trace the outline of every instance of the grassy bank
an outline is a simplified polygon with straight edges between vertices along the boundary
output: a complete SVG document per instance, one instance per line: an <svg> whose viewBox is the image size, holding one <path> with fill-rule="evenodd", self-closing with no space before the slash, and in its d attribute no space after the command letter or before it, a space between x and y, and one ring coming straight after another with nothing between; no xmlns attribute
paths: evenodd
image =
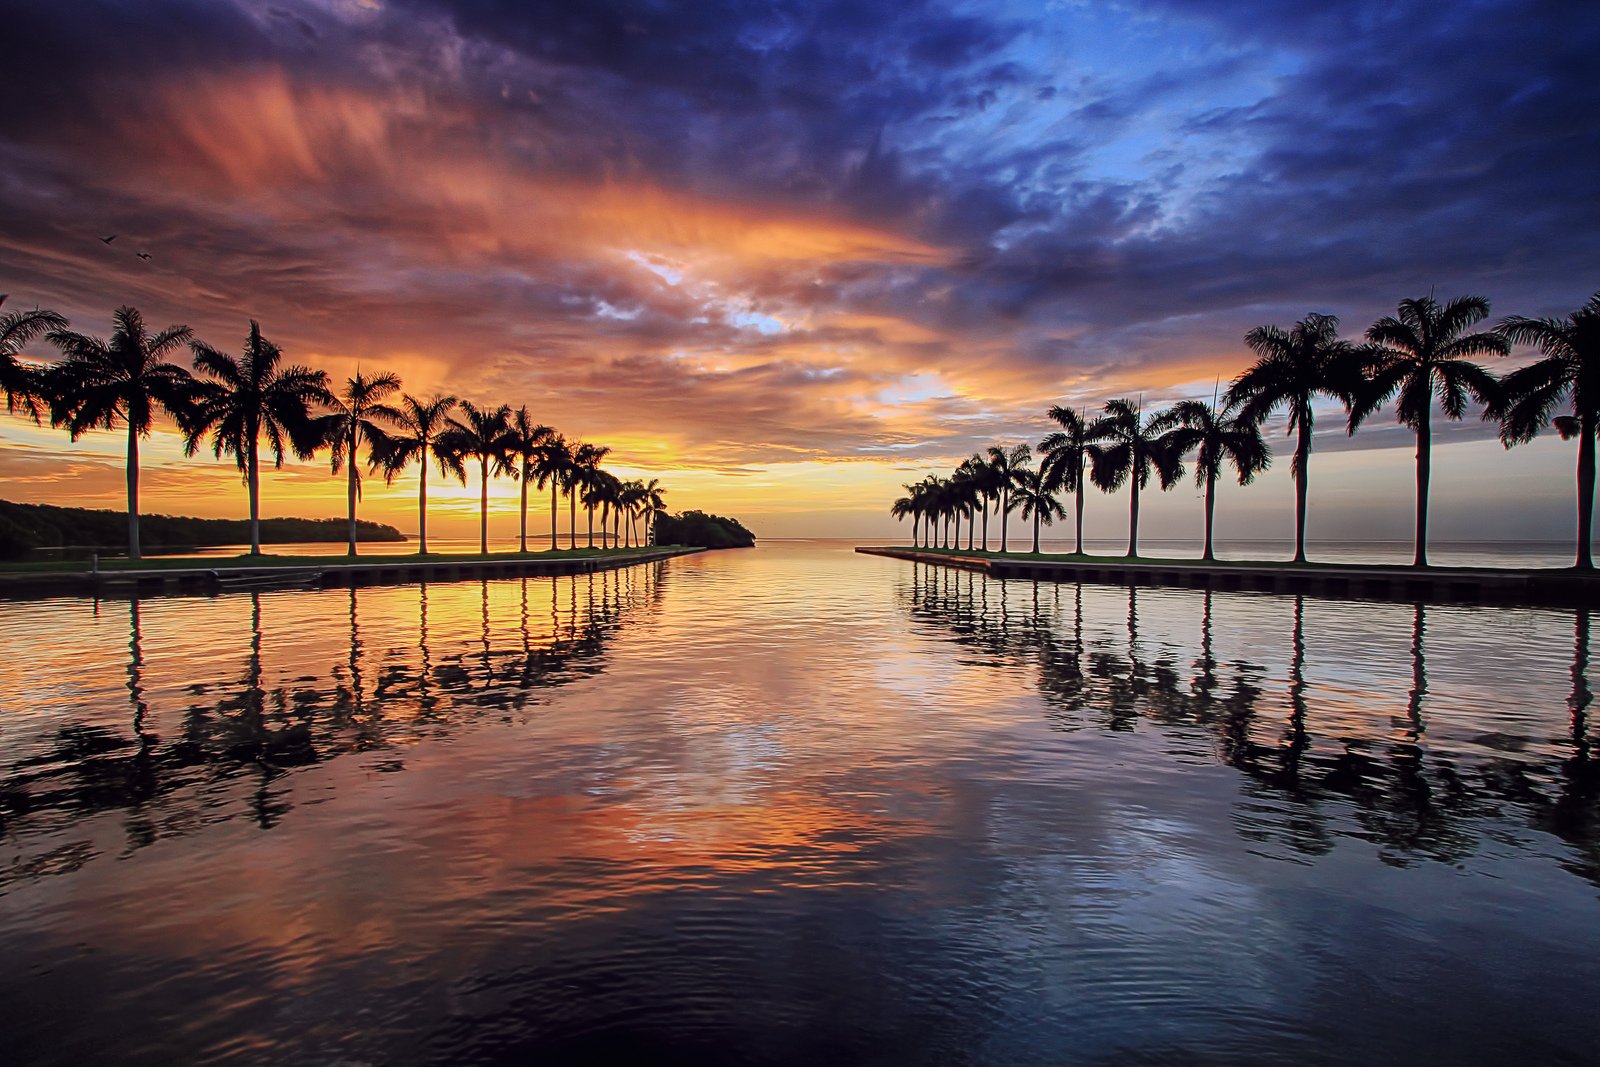
<svg viewBox="0 0 1600 1067"><path fill-rule="evenodd" d="M190 557L149 557L137 560L122 558L100 560L100 572L259 568L308 569L356 565L408 565L420 562L455 564L601 558L629 556L675 546L651 546L627 548L587 548L479 554L435 553L387 553L351 556L345 553L318 555L273 554ZM89 561L40 561L21 563L0 563L0 574L60 574L83 575L92 569Z"/></svg>
<svg viewBox="0 0 1600 1067"><path fill-rule="evenodd" d="M1002 552L977 549L922 548L891 545L881 547L893 551L911 551L932 556L1072 564L1173 566L1194 569L1319 569L1331 571L1374 570L1415 570L1410 562L1375 563L1275 560L1205 560L1198 557L1165 557L1064 553ZM1530 570L1547 573L1569 568L1458 567L1434 565L1424 569L1436 571L1459 570L1487 570L1511 572Z"/></svg>

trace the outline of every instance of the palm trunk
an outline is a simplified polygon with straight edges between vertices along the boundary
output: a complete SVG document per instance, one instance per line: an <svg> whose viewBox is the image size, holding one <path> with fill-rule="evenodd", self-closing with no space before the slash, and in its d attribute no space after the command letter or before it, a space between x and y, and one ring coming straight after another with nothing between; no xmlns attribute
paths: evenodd
<svg viewBox="0 0 1600 1067"><path fill-rule="evenodd" d="M427 555L426 526L427 504L427 485L426 476L427 448L425 442L420 452L419 469L419 555Z"/></svg>
<svg viewBox="0 0 1600 1067"><path fill-rule="evenodd" d="M1130 529L1129 546L1127 554L1128 558L1135 558L1137 554L1138 526L1139 512L1139 485L1138 472L1136 467L1130 480L1131 484L1130 515Z"/></svg>
<svg viewBox="0 0 1600 1067"><path fill-rule="evenodd" d="M139 532L138 509L138 435L131 419L128 428L128 440L126 466L126 478L128 515L129 559L141 559Z"/></svg>
<svg viewBox="0 0 1600 1067"><path fill-rule="evenodd" d="M1311 416L1309 406L1301 413L1298 422L1298 439L1296 451L1294 476L1296 497L1296 545L1294 562L1306 562L1305 543L1305 533L1307 506L1308 461L1311 448Z"/></svg>
<svg viewBox="0 0 1600 1067"><path fill-rule="evenodd" d="M1040 551L1040 512L1036 509L1034 515L1032 553L1037 556Z"/></svg>
<svg viewBox="0 0 1600 1067"><path fill-rule="evenodd" d="M558 547L557 536L558 516L557 501L557 485L552 477L551 488L551 519L552 523L551 540L551 550L555 551Z"/></svg>
<svg viewBox="0 0 1600 1067"><path fill-rule="evenodd" d="M1417 433L1416 476L1417 486L1414 567L1427 567L1428 498L1431 469L1431 432L1430 415L1431 395L1429 404L1424 405Z"/></svg>
<svg viewBox="0 0 1600 1067"><path fill-rule="evenodd" d="M967 510L968 532L968 540L967 547L970 552L974 547L974 541L976 524L975 509L969 507Z"/></svg>
<svg viewBox="0 0 1600 1067"><path fill-rule="evenodd" d="M573 488L569 487L568 491L569 507L569 518L570 546L572 550L576 550L576 496Z"/></svg>
<svg viewBox="0 0 1600 1067"><path fill-rule="evenodd" d="M487 556L487 500L488 466L487 457L480 457L480 553Z"/></svg>
<svg viewBox="0 0 1600 1067"><path fill-rule="evenodd" d="M1216 478L1214 473L1208 476L1206 484L1205 507L1205 526L1203 560L1214 560L1213 541L1214 494Z"/></svg>
<svg viewBox="0 0 1600 1067"><path fill-rule="evenodd" d="M984 552L988 553L988 524L989 514L987 500L982 505L982 543Z"/></svg>
<svg viewBox="0 0 1600 1067"><path fill-rule="evenodd" d="M1000 551L1003 555L1007 550L1007 523L1009 512L1009 495L1008 488L1003 485L1001 493L1001 507L999 516L1000 528Z"/></svg>
<svg viewBox="0 0 1600 1067"><path fill-rule="evenodd" d="M250 524L250 555L261 555L260 536L259 488L258 443L253 433L249 441L246 472L249 500Z"/></svg>
<svg viewBox="0 0 1600 1067"><path fill-rule="evenodd" d="M528 480L526 466L522 470L523 476L520 480L520 510L519 539L519 551L525 554L528 550L527 543L527 514Z"/></svg>
<svg viewBox="0 0 1600 1067"><path fill-rule="evenodd" d="M1078 556L1083 554L1083 513L1085 500L1084 483L1084 464L1081 455L1078 462L1078 474L1075 497L1075 523L1076 543L1075 552Z"/></svg>
<svg viewBox="0 0 1600 1067"><path fill-rule="evenodd" d="M354 557L357 553L356 536L356 508L357 492L356 439L353 431L348 444L348 451L346 456L347 468L348 545L347 554Z"/></svg>
<svg viewBox="0 0 1600 1067"><path fill-rule="evenodd" d="M1591 414L1581 418L1577 474L1578 484L1578 545L1576 567L1585 570L1593 570L1591 542L1596 479L1596 441L1597 429L1595 416Z"/></svg>
<svg viewBox="0 0 1600 1067"><path fill-rule="evenodd" d="M587 548L594 549L594 506L592 504L586 505L587 521Z"/></svg>

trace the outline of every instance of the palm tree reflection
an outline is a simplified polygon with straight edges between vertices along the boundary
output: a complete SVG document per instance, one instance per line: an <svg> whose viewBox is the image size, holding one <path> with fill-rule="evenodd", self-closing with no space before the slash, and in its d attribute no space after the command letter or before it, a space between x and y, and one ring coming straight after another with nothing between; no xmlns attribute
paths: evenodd
<svg viewBox="0 0 1600 1067"><path fill-rule="evenodd" d="M233 681L196 681L153 687L145 613L151 602L129 600L126 687L131 712L124 728L94 720L65 722L45 751L0 767L0 834L22 845L27 860L0 871L0 885L79 865L96 852L89 838L41 852L92 815L122 812L128 849L205 824L246 814L261 829L271 829L293 810L295 770L353 754L370 753L369 770L399 771L406 747L455 732L491 709L520 708L539 701L537 693L604 670L607 646L623 624L655 594L654 574L642 569L636 577L595 584L588 578L523 579L520 645L496 649L491 640L492 590L483 582L479 594L480 634L441 639L429 631L438 586L396 587L326 591L306 602L255 593L216 602L249 607L240 638L243 668ZM287 640L314 639L315 598L347 596L344 646L323 670L300 652L275 663L265 653L269 629ZM554 618L549 633L537 633L526 603L541 585L548 588ZM379 619L417 614L417 629L362 623L370 601ZM182 652L157 653L158 673L183 672ZM262 618L273 602L308 609L285 612L281 630ZM165 612L187 610L181 599L159 603ZM453 594L471 587L456 584L443 587Z"/></svg>
<svg viewBox="0 0 1600 1067"><path fill-rule="evenodd" d="M1453 748L1427 744L1429 693L1427 666L1428 607L1415 604L1410 622L1410 684L1403 703L1395 702L1392 730L1361 714L1340 713L1308 678L1311 662L1332 656L1308 639L1305 599L1290 600L1282 695L1285 715L1274 729L1266 700L1273 687L1255 663L1219 661L1215 646L1217 613L1238 600L1224 593L1179 594L1199 615L1199 647L1192 671L1184 672L1164 645L1152 645L1144 632L1139 589L1128 588L1126 639L1086 636L1083 613L1085 586L1070 586L1068 609L1032 596L1033 619L1015 619L1017 585L964 575L958 582L947 569L917 566L905 588L907 609L914 621L962 646L981 648L990 662L1034 666L1050 726L1063 730L1133 730L1141 720L1210 733L1215 759L1242 774L1242 795L1235 811L1235 828L1244 837L1310 856L1329 852L1340 837L1373 842L1386 862L1402 866L1426 859L1452 863L1476 852L1495 831L1488 820L1513 814L1557 836L1578 851L1574 869L1600 886L1600 768L1589 731L1589 611L1577 611L1571 672L1570 739L1561 749L1552 747L1542 766L1527 753L1481 755L1483 745ZM1088 587L1091 597L1110 593L1106 587Z"/></svg>

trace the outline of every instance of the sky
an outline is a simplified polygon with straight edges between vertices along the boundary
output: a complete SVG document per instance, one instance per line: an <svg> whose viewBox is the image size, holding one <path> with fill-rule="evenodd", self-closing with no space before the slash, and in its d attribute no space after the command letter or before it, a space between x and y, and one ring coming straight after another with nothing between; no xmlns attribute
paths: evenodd
<svg viewBox="0 0 1600 1067"><path fill-rule="evenodd" d="M253 317L291 360L331 372L394 370L410 392L527 406L536 419L612 449L606 465L623 476L662 477L670 506L734 514L762 536L884 536L898 529L885 510L901 487L991 444L1039 440L1048 406L1205 397L1248 364L1247 329L1329 312L1352 337L1407 296L1481 294L1502 314L1566 315L1597 289L1600 8L1566 2L1051 0L519 4L510 0L3 0L7 100L0 112L0 286L10 310L40 305L103 337L121 303L237 353ZM1506 453L1476 417L1438 432L1433 527L1438 539L1571 537L1575 449L1551 437ZM1351 439L1334 411L1319 424L1311 481L1311 537L1409 537L1413 441L1385 410ZM0 420L0 497L122 507L122 439ZM186 457L169 426L145 448L144 510L241 517L246 499L231 461ZM1221 537L1291 535L1290 448L1276 420L1273 471L1218 502ZM321 459L264 476L264 514L342 515L344 487ZM1198 536L1201 506L1188 486L1145 503L1142 532L1153 537ZM478 489L447 485L432 471L430 533L474 533ZM390 487L369 479L360 514L415 530L415 483L410 473ZM1093 494L1089 535L1123 536L1126 502ZM494 533L513 530L517 485L494 486Z"/></svg>

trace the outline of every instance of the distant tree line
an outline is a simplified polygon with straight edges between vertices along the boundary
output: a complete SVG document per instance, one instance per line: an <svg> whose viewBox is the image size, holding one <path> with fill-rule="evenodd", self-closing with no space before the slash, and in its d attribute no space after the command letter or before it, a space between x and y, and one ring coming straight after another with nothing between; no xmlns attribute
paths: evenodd
<svg viewBox="0 0 1600 1067"><path fill-rule="evenodd" d="M1291 470L1295 485L1295 561L1305 561L1305 526L1315 401L1323 397L1343 404L1349 435L1387 403L1416 437L1415 566L1426 566L1432 428L1435 405L1446 419L1462 420L1471 402L1481 405L1483 418L1496 422L1505 448L1529 441L1548 427L1577 442L1578 569L1593 570L1592 533L1600 404L1600 292L1564 319L1505 318L1488 331L1471 330L1490 315L1485 298L1465 295L1441 304L1430 296L1401 301L1396 315L1377 319L1360 340L1340 339L1336 317L1313 313L1286 330L1271 324L1251 329L1243 340L1258 359L1234 380L1220 399L1188 400L1148 414L1136 398L1114 399L1092 416L1086 409L1055 405L1046 414L1058 427L1035 445L994 446L962 462L951 475L910 484L889 509L896 518L911 518L915 545L959 548L963 520L970 550L981 521L983 551L988 551L990 509L1001 519L1000 552L1008 551L1005 518L1016 511L1032 523L1032 552L1039 553L1040 526L1068 517L1059 495L1075 496L1076 550L1081 555L1084 490L1089 482L1105 492L1129 488L1129 557L1137 556L1140 495L1153 477L1163 491L1179 482L1192 455L1195 482L1204 489L1204 559L1215 558L1212 534L1216 483L1229 466L1241 486L1269 467L1273 455L1260 426L1275 411L1285 410L1296 442ZM1509 355L1512 343L1533 346L1543 357L1500 378L1469 357Z"/></svg>
<svg viewBox="0 0 1600 1067"><path fill-rule="evenodd" d="M488 481L503 474L521 482L519 550L528 551L528 487L550 490L550 549L558 549L557 520L561 496L567 499L571 549L578 548L577 507L587 515L587 546L594 547L597 512L601 544L648 544L665 503L659 479L623 480L601 467L611 449L570 438L533 418L526 407L490 406L443 394L422 398L403 393L396 374L359 372L336 386L324 371L284 362L283 353L252 320L238 357L216 350L178 324L152 333L136 308L118 307L109 340L74 332L62 315L43 309L0 315L0 388L9 411L67 430L73 440L94 429L124 430L127 438L127 506L125 534L130 558L140 557L139 442L148 436L159 412L176 422L191 456L207 443L216 457L233 456L248 494L250 552L261 552L260 471L263 448L280 468L287 453L306 461L326 451L333 473L345 472L347 489L346 551L355 555L363 468L391 481L414 463L418 471L419 553L427 553L427 461L466 484L472 472L480 481L480 550L487 552ZM24 346L42 339L59 349L60 358L48 364L23 359ZM192 354L193 372L167 358L186 346Z"/></svg>
<svg viewBox="0 0 1600 1067"><path fill-rule="evenodd" d="M659 543L711 548L731 548L754 547L755 535L736 520L691 509L677 516L663 515L657 519L656 531Z"/></svg>
<svg viewBox="0 0 1600 1067"><path fill-rule="evenodd" d="M117 511L0 501L0 558L17 559L34 550L75 547L101 548L119 545L127 533L127 514ZM148 549L212 546L242 543L251 534L248 520L148 515L141 518L141 545ZM261 543L340 542L347 536L343 519L273 518L260 521L259 532ZM407 538L393 526L358 519L358 539L370 542L403 542Z"/></svg>

